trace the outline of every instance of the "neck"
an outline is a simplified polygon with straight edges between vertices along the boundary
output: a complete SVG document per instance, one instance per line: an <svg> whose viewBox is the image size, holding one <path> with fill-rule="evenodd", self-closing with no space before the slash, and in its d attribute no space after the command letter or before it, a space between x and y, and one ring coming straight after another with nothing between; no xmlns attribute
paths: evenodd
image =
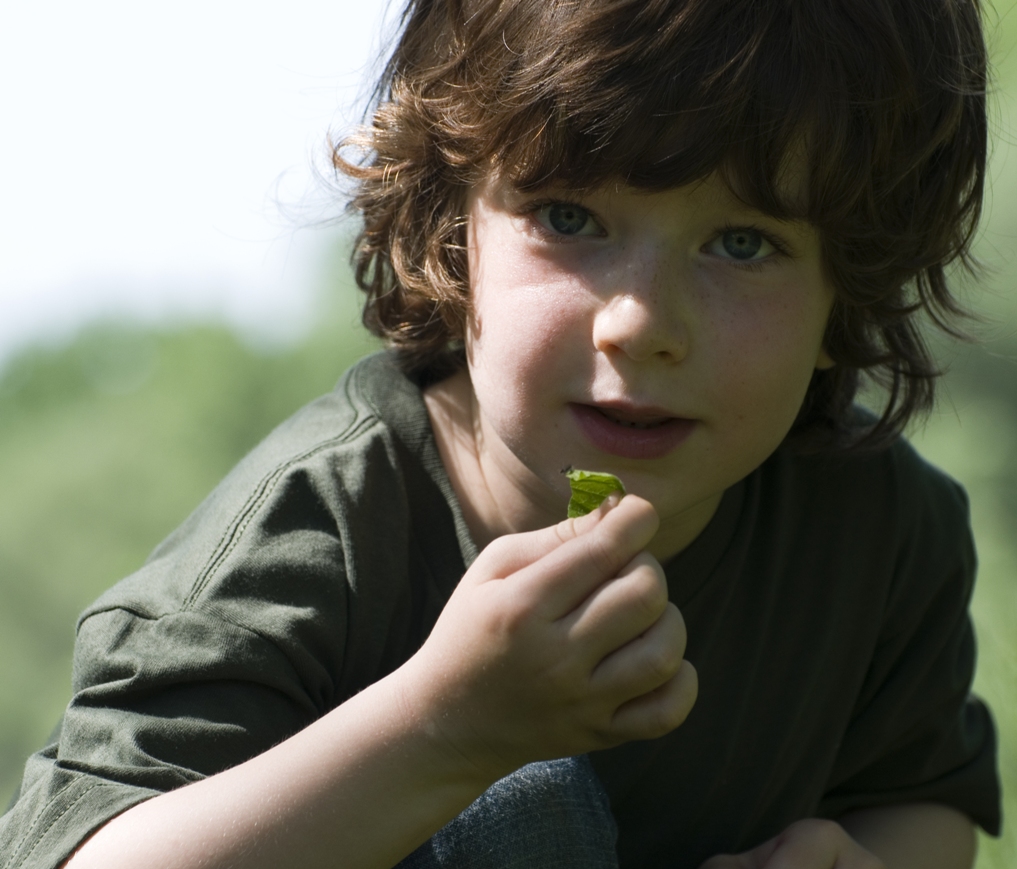
<svg viewBox="0 0 1017 869"><path fill-rule="evenodd" d="M564 514L559 495L542 486L513 456L507 463L504 457L493 455L484 437L468 372L463 370L425 389L424 398L440 455L475 544L480 550L497 537L554 524L559 513Z"/></svg>
<svg viewBox="0 0 1017 869"><path fill-rule="evenodd" d="M719 494L692 506L670 521L662 521L660 528L647 548L650 553L662 564L679 553L692 543L707 526L719 508L723 495Z"/></svg>

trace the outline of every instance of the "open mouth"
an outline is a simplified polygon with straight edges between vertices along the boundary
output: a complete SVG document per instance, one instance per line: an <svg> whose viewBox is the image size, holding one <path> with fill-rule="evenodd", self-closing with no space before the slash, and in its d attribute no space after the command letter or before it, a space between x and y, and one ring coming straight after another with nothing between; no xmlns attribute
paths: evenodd
<svg viewBox="0 0 1017 869"><path fill-rule="evenodd" d="M689 436L696 426L696 421L668 415L655 408L632 410L595 405L571 404L570 408L576 422L590 444L602 452L621 457L635 459L653 459L662 458L680 445Z"/></svg>
<svg viewBox="0 0 1017 869"><path fill-rule="evenodd" d="M594 406L593 409L609 420L619 425L636 429L650 429L665 425L676 417L667 416L641 417L637 418L604 408Z"/></svg>

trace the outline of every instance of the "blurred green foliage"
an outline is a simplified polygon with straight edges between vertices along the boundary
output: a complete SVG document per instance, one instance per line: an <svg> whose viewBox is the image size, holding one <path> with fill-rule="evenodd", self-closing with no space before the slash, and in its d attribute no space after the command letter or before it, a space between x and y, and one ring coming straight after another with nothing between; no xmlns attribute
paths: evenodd
<svg viewBox="0 0 1017 869"><path fill-rule="evenodd" d="M85 330L64 346L31 348L0 369L0 810L18 784L25 757L43 743L68 699L75 616L100 592L139 565L153 547L187 515L247 450L300 405L327 390L352 362L378 345L356 324L356 294L343 270L313 333L297 346L269 353L250 346L224 327L192 324L158 329L123 323L102 323ZM990 701L1001 733L1000 759L1008 824L999 840L981 836L978 869L1017 868L1017 406L1017 205L1012 194L1017 181L1017 3L1007 0L987 9L997 67L993 155L987 223L977 250L990 271L971 291L970 304L988 315L980 345L942 348L949 372L942 385L939 410L910 436L924 454L964 483L970 495L981 566L973 609L980 649L976 691Z"/></svg>
<svg viewBox="0 0 1017 869"><path fill-rule="evenodd" d="M331 389L342 371L377 344L355 324L355 292L346 286L345 304L333 305L312 335L297 347L271 353L255 350L225 328L201 324L159 330L123 323L95 324L64 347L30 350L11 361L0 375L0 811L20 780L24 758L41 745L69 699L71 654L77 613L107 587L139 566L152 548L188 514L238 460L273 427L310 399Z"/></svg>
<svg viewBox="0 0 1017 869"><path fill-rule="evenodd" d="M1013 869L1017 862L1017 714L1017 532L1017 342L1009 339L995 342L990 347L972 348L953 363L942 389L939 409L923 427L911 433L911 440L928 460L948 471L965 485L971 501L972 522L979 553L979 573L972 609L979 647L975 692L986 699L993 711L1000 737L999 759L1004 789L1004 833L999 840L980 834L978 869Z"/></svg>

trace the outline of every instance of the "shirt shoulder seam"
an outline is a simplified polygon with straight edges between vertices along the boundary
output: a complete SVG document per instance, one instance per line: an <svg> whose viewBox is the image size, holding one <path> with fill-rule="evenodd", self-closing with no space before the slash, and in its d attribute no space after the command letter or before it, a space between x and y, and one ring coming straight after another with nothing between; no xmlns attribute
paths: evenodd
<svg viewBox="0 0 1017 869"><path fill-rule="evenodd" d="M217 570L239 543L255 515L271 494L275 486L289 469L321 452L351 439L380 422L376 417L370 416L357 420L341 433L311 447L277 465L257 484L246 502L237 512L223 533L204 566L199 572L189 592L181 604L180 610L185 611L194 607L198 599Z"/></svg>

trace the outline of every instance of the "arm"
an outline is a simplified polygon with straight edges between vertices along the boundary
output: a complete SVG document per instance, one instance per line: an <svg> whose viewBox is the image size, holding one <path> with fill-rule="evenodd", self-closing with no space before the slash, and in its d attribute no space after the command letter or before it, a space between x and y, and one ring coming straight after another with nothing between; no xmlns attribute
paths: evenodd
<svg viewBox="0 0 1017 869"><path fill-rule="evenodd" d="M796 822L779 835L748 852L736 855L719 855L706 862L700 869L972 869L976 846L973 823L963 813L944 805L929 803L911 803L855 811L842 817L838 822L811 818Z"/></svg>
<svg viewBox="0 0 1017 869"><path fill-rule="evenodd" d="M239 766L138 805L110 821L80 848L66 865L67 869L134 867L213 867L242 865L250 867L330 867L341 854L345 866L391 867L470 802L490 784L463 760L441 750L405 703L406 668L375 684L281 744Z"/></svg>
<svg viewBox="0 0 1017 869"><path fill-rule="evenodd" d="M967 816L957 810L944 805L931 803L911 803L855 811L840 818L840 824L855 841L880 857L889 869L970 869L974 863L977 844L973 824Z"/></svg>
<svg viewBox="0 0 1017 869"><path fill-rule="evenodd" d="M656 531L656 516L645 501L630 497L586 517L532 533L502 538L487 548L460 583L422 649L403 666L287 740L241 765L131 808L102 827L70 858L68 869L259 867L366 867L392 867L499 778L531 760L564 756L668 732L685 718L696 695L695 673L683 658L684 630L679 613L668 601L661 566L642 551Z"/></svg>

